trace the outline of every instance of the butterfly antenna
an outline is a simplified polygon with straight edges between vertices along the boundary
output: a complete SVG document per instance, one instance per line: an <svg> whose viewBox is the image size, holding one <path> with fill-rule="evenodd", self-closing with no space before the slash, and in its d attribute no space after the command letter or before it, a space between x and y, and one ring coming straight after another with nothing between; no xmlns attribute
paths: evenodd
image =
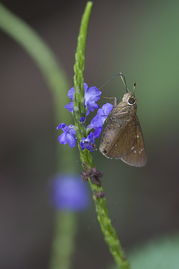
<svg viewBox="0 0 179 269"><path fill-rule="evenodd" d="M127 83L124 75L122 75L124 74L120 72L118 75L119 75L125 87L125 91L128 92L129 92L127 85Z"/></svg>
<svg viewBox="0 0 179 269"><path fill-rule="evenodd" d="M116 75L113 75L111 79L108 80L99 87L99 88L103 88L109 83L113 80L115 79L115 77L119 74L114 74Z"/></svg>
<svg viewBox="0 0 179 269"><path fill-rule="evenodd" d="M108 80L98 88L102 88L112 81L112 80L116 78L116 76L120 76L121 79L123 84L124 84L126 92L128 92L129 91L127 85L125 77L121 71L120 73L118 73L112 76L112 78Z"/></svg>

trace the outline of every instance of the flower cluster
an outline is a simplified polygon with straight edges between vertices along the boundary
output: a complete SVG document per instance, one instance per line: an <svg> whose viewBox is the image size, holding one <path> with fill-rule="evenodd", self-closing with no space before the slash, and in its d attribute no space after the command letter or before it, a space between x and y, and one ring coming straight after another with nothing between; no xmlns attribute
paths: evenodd
<svg viewBox="0 0 179 269"><path fill-rule="evenodd" d="M99 105L95 103L100 99L101 94L101 90L100 92L96 87L88 87L88 86L85 82L84 84L84 104L87 112L86 115L89 115L89 113L94 111L95 109L99 108ZM76 89L72 88L68 91L68 96L71 101L70 103L65 106L65 108L72 112L74 111L74 101L73 103L75 90Z"/></svg>
<svg viewBox="0 0 179 269"><path fill-rule="evenodd" d="M80 145L82 150L86 149L90 151L94 151L94 146L96 138L100 136L104 122L110 113L113 108L113 105L109 103L104 104L100 109L97 103L97 102L100 98L101 94L101 90L100 92L97 87L93 86L94 87L89 87L85 82L84 84L84 104L86 111L86 116L87 116L92 112L98 109L98 110L95 116L87 127L88 133L87 137L82 138L81 142L80 140ZM72 148L76 146L76 127L73 125L67 125L64 123L62 123L57 126L57 130L61 129L64 132L58 137L58 141L62 144L67 144ZM65 108L71 112L75 111L74 110L74 94L75 90L76 89L72 88L68 91L68 96L71 102L69 104L65 105ZM86 117L81 117L79 122L83 123L86 121Z"/></svg>

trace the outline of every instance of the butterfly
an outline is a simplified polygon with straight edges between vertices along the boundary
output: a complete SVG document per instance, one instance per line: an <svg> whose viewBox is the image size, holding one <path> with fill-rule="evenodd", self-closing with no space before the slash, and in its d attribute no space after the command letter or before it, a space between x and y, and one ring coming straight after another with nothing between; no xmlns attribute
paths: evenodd
<svg viewBox="0 0 179 269"><path fill-rule="evenodd" d="M105 157L113 159L120 159L127 164L133 166L138 167L142 167L146 165L147 159L145 149L143 136L139 120L136 113L137 111L136 99L134 93L128 90L125 80L124 74L120 73L122 80L126 87L126 93L124 94L121 102L115 104L113 109L106 120L105 127L103 130L100 144L99 149L100 151Z"/></svg>

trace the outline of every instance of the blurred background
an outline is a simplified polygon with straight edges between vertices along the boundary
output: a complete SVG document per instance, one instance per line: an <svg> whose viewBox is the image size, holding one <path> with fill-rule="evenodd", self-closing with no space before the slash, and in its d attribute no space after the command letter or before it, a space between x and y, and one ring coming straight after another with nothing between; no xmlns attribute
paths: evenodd
<svg viewBox="0 0 179 269"><path fill-rule="evenodd" d="M116 73L122 71L126 76L128 87L132 88L133 82L137 83L136 93L138 105L138 113L143 130L148 158L147 166L141 169L130 167L120 161L105 159L98 151L94 154L98 168L104 173L103 183L106 193L110 214L114 225L120 234L123 245L127 252L148 241L161 236L173 234L178 231L179 221L179 198L178 194L179 184L178 158L179 152L179 117L179 75L179 38L178 31L179 19L178 14L179 2L175 0L171 1L110 1L105 0L94 2L88 38L86 64L86 82L90 85L99 86ZM0 85L1 89L0 108L0 225L0 268L5 269L35 269L47 269L53 235L54 211L49 203L49 181L56 171L57 147L63 147L57 143L56 122L54 122L52 95L34 62L17 44L4 33L0 31ZM6 0L2 3L36 30L52 49L67 75L70 85L72 85L74 55L81 17L86 1L41 1ZM79 225L73 262L73 269L90 268L106 268L107 264L112 263L112 259L103 241L92 203L86 212L79 213ZM124 92L120 79L116 79L103 89L104 96L117 96L120 100Z"/></svg>

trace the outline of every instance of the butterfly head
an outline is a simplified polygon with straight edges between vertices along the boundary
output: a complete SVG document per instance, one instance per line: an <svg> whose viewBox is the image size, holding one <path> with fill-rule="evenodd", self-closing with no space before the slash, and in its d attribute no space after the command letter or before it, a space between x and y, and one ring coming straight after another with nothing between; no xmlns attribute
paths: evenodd
<svg viewBox="0 0 179 269"><path fill-rule="evenodd" d="M126 92L128 93L125 93L122 99L123 102L130 106L132 106L136 105L136 99L134 93L130 92Z"/></svg>

